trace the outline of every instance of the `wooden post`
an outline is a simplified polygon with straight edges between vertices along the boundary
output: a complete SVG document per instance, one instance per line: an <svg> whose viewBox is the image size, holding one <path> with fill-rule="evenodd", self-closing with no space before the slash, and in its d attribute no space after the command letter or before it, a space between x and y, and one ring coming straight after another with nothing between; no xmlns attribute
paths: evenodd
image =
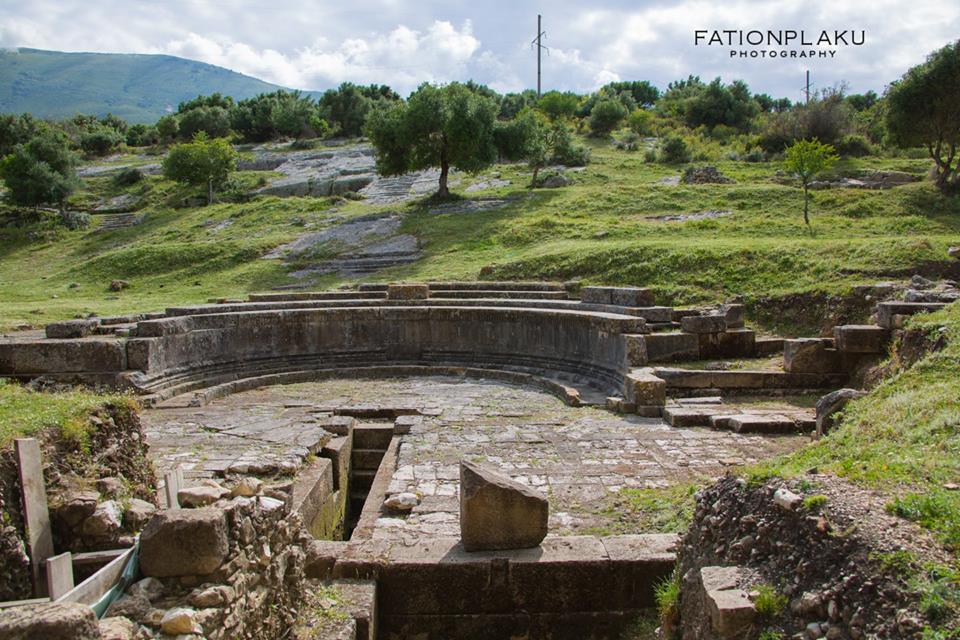
<svg viewBox="0 0 960 640"><path fill-rule="evenodd" d="M15 450L17 455L22 495L24 522L27 540L27 550L30 558L34 583L34 594L38 596L47 595L46 578L44 569L46 560L54 555L54 549L43 472L42 459L38 441L33 438L15 439Z"/></svg>
<svg viewBox="0 0 960 640"><path fill-rule="evenodd" d="M179 508L179 504L177 496L180 489L183 488L184 482L183 471L181 467L177 468L169 472L164 475L166 504L168 509L174 509Z"/></svg>
<svg viewBox="0 0 960 640"><path fill-rule="evenodd" d="M45 564L46 572L46 577L50 598L55 601L73 589L74 585L74 580L72 556L71 552L66 552L47 559Z"/></svg>

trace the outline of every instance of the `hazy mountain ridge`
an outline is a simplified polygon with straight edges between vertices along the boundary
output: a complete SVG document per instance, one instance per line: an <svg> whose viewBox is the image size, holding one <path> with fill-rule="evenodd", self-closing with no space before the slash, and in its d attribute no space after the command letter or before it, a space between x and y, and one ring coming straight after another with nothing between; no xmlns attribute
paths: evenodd
<svg viewBox="0 0 960 640"><path fill-rule="evenodd" d="M103 115L110 112L132 122L151 123L177 106L179 102L204 94L218 92L240 99L261 93L274 91L283 87L213 65L168 55L133 54L73 53L20 48L0 51L0 112L7 113L29 112L41 118L66 118L82 112Z"/></svg>

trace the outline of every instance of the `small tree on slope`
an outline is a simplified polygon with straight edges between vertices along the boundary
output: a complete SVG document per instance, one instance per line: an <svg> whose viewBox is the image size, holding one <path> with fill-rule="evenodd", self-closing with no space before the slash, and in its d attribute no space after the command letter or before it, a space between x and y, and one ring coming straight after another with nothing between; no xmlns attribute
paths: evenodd
<svg viewBox="0 0 960 640"><path fill-rule="evenodd" d="M207 187L207 196L208 204L213 202L215 188L222 186L231 172L236 169L237 154L228 141L222 138L208 139L204 132L196 134L192 142L174 145L163 162L163 170L165 177L183 183Z"/></svg>
<svg viewBox="0 0 960 640"><path fill-rule="evenodd" d="M809 228L810 223L808 211L809 207L809 186L816 175L830 168L837 159L833 146L820 143L817 139L812 140L799 140L785 150L784 168L800 180L804 193L804 220Z"/></svg>

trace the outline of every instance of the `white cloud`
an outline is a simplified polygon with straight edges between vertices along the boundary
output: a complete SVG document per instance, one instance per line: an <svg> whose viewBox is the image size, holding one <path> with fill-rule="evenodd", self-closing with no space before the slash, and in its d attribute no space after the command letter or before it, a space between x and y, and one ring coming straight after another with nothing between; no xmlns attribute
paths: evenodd
<svg viewBox="0 0 960 640"><path fill-rule="evenodd" d="M529 45L535 29L535 10L527 3L505 0L474 3L452 0L354 0L348 3L306 3L301 0L230 0L173 0L132 2L125 0L0 0L0 46L23 46L72 51L167 53L202 60L293 88L322 89L346 81L389 84L404 94L424 81L477 80L504 92L536 87L535 53ZM882 88L927 54L960 34L960 3L919 3L903 0L735 0L721 3L709 0L556 0L543 7L548 54L543 57L543 89L589 90L612 79L647 79L664 88L669 81L692 74L745 79L755 90L796 98L805 68L810 68L816 83L825 87L846 79L854 91ZM695 29L864 29L868 35L866 46L840 50L834 60L812 62L732 60L724 48L693 46Z"/></svg>

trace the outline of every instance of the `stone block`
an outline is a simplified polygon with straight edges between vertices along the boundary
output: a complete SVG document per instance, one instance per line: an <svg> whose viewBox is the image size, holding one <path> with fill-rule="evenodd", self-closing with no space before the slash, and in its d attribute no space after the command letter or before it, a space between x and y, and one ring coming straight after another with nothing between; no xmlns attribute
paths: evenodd
<svg viewBox="0 0 960 640"><path fill-rule="evenodd" d="M723 304L719 308L719 312L724 315L726 322L728 328L743 328L745 323L745 305L736 303Z"/></svg>
<svg viewBox="0 0 960 640"><path fill-rule="evenodd" d="M816 431L819 436L825 435L835 426L836 418L836 414L843 410L849 401L867 394L863 391L847 388L837 390L825 395L818 400L816 406Z"/></svg>
<svg viewBox="0 0 960 640"><path fill-rule="evenodd" d="M612 304L611 287L588 286L580 288L580 297L582 302L593 304Z"/></svg>
<svg viewBox="0 0 960 640"><path fill-rule="evenodd" d="M784 371L794 373L834 373L842 370L842 365L838 350L830 348L830 342L826 340L817 338L788 339L784 343Z"/></svg>
<svg viewBox="0 0 960 640"><path fill-rule="evenodd" d="M960 260L960 246L956 246L954 247L949 247L947 252L949 257L954 258Z"/></svg>
<svg viewBox="0 0 960 640"><path fill-rule="evenodd" d="M147 523L141 535L140 564L142 573L149 577L196 576L210 574L218 568L228 554L227 524L224 512L213 508L177 509L160 511Z"/></svg>
<svg viewBox="0 0 960 640"><path fill-rule="evenodd" d="M610 290L611 304L618 306L633 307L651 307L654 303L654 298L653 294L649 289L633 287L617 287Z"/></svg>
<svg viewBox="0 0 960 640"><path fill-rule="evenodd" d="M700 359L731 358L747 358L755 356L756 346L755 342L756 338L754 330L742 329L729 330L721 333L705 333L697 334Z"/></svg>
<svg viewBox="0 0 960 640"><path fill-rule="evenodd" d="M45 330L46 337L50 339L72 339L85 337L94 333L100 324L99 318L88 318L86 319L76 319L57 322L46 325Z"/></svg>
<svg viewBox="0 0 960 640"><path fill-rule="evenodd" d="M100 640L101 636L96 616L90 607L77 603L47 603L0 610L0 638L7 640Z"/></svg>
<svg viewBox="0 0 960 640"><path fill-rule="evenodd" d="M771 415L744 414L731 416L727 423L730 429L738 433L792 433L798 430L795 421L785 416L775 414Z"/></svg>
<svg viewBox="0 0 960 640"><path fill-rule="evenodd" d="M717 408L712 406L695 407L689 406L672 406L663 408L663 416L665 421L669 423L672 427L685 427L710 426L710 417L717 412Z"/></svg>
<svg viewBox="0 0 960 640"><path fill-rule="evenodd" d="M705 599L711 622L711 627L720 639L731 640L742 637L742 634L752 626L757 615L756 609L746 592L740 589L727 589L725 590L714 590L705 592Z"/></svg>
<svg viewBox="0 0 960 640"><path fill-rule="evenodd" d="M425 284L389 284L387 290L387 300L424 300L429 298L429 286Z"/></svg>
<svg viewBox="0 0 960 640"><path fill-rule="evenodd" d="M939 310L945 307L946 303L900 302L882 302L877 305L877 324L883 328L888 329L900 328L899 325L902 324L902 319L897 316L908 316L920 313L930 312Z"/></svg>
<svg viewBox="0 0 960 640"><path fill-rule="evenodd" d="M639 334L626 334L623 336L626 343L627 355L627 365L631 367L647 365L648 359L646 336Z"/></svg>
<svg viewBox="0 0 960 640"><path fill-rule="evenodd" d="M770 356L778 353L782 353L785 339L781 338L756 338L754 344L755 352L755 356L761 357L764 356Z"/></svg>
<svg viewBox="0 0 960 640"><path fill-rule="evenodd" d="M666 402L666 382L657 376L649 369L640 369L631 372L625 376L625 398L626 402L634 404L639 407L664 406Z"/></svg>
<svg viewBox="0 0 960 640"><path fill-rule="evenodd" d="M461 538L464 548L468 551L520 549L538 546L547 534L548 504L546 497L537 491L513 480L505 475L464 460L460 465L460 514Z"/></svg>
<svg viewBox="0 0 960 640"><path fill-rule="evenodd" d="M696 335L689 333L656 333L643 336L646 347L648 362L663 362L679 360L693 360L699 358L699 341Z"/></svg>
<svg viewBox="0 0 960 640"><path fill-rule="evenodd" d="M710 315L694 315L683 317L680 322L682 330L687 333L698 334L720 333L726 331L727 327L725 316L718 314L712 314Z"/></svg>
<svg viewBox="0 0 960 640"><path fill-rule="evenodd" d="M874 325L843 325L834 327L834 339L837 350L849 353L874 354L880 354L885 352L890 336L890 330Z"/></svg>

